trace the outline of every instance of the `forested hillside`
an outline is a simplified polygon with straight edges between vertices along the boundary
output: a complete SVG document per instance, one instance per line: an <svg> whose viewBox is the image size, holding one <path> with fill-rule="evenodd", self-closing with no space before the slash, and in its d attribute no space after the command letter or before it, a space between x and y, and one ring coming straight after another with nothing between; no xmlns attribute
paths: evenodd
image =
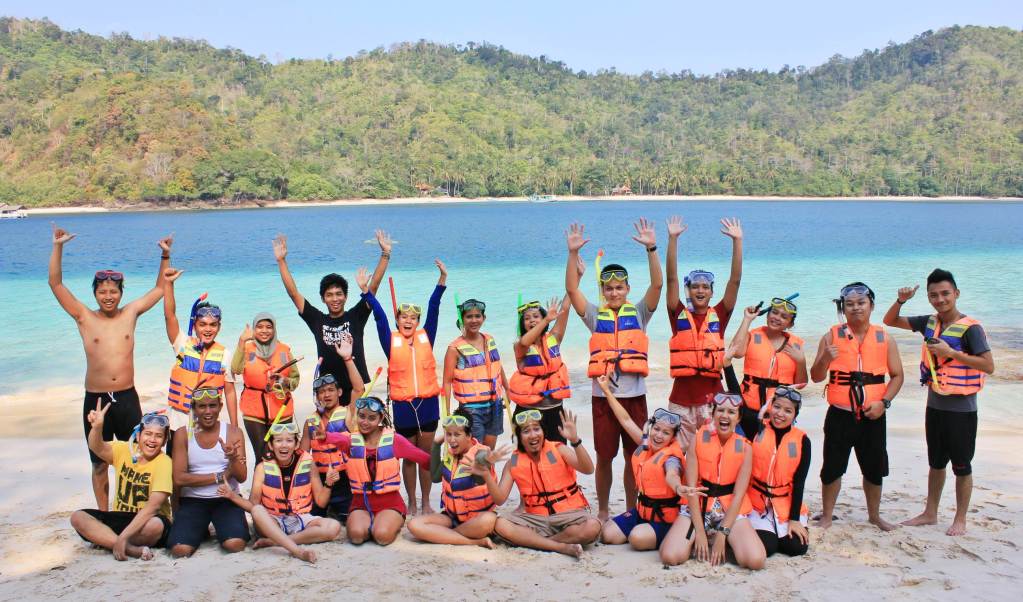
<svg viewBox="0 0 1023 602"><path fill-rule="evenodd" d="M195 199L294 199L413 196L429 187L468 197L531 194L605 194L626 183L639 194L844 195L1023 195L1023 33L1007 28L951 27L852 58L837 57L818 67L785 68L778 72L739 70L701 77L688 72L633 75L575 72L555 60L518 55L491 45L444 46L425 42L403 44L339 60L294 60L276 64L202 42L175 38L139 42L124 34L107 37L62 30L50 22L0 18L0 201L42 205L121 200L151 200L185 203Z"/></svg>

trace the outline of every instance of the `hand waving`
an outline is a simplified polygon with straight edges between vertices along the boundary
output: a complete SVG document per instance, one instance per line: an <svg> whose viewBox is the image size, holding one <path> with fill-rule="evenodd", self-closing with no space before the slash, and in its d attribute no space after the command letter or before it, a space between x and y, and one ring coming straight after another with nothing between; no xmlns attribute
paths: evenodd
<svg viewBox="0 0 1023 602"><path fill-rule="evenodd" d="M370 275L366 267L360 267L356 274L356 280L357 284L362 292L365 293L369 290Z"/></svg>
<svg viewBox="0 0 1023 602"><path fill-rule="evenodd" d="M723 218L721 221L722 228L721 233L737 241L743 239L743 232L739 218Z"/></svg>
<svg viewBox="0 0 1023 602"><path fill-rule="evenodd" d="M279 233L272 241L275 259L279 261L285 260L288 252L287 245L287 240L285 235Z"/></svg>
<svg viewBox="0 0 1023 602"><path fill-rule="evenodd" d="M640 218L640 220L634 224L637 233L632 239L648 248L652 247L656 245L656 236L653 222L648 220L645 218Z"/></svg>
<svg viewBox="0 0 1023 602"><path fill-rule="evenodd" d="M353 349L353 340L352 335L348 332L342 332L339 338L339 342L335 345L335 349L340 357L346 360L352 357Z"/></svg>
<svg viewBox="0 0 1023 602"><path fill-rule="evenodd" d="M558 428L560 434L570 443L578 440L578 436L576 418L575 414L564 408L561 413L562 421L563 425Z"/></svg>
<svg viewBox="0 0 1023 602"><path fill-rule="evenodd" d="M388 233L381 229L377 229L375 232L376 239L382 253L389 254L392 249L393 242Z"/></svg>
<svg viewBox="0 0 1023 602"><path fill-rule="evenodd" d="M583 246L589 242L589 239L585 238L584 227L582 224L572 223L566 231L566 241L569 252L578 252Z"/></svg>
<svg viewBox="0 0 1023 602"><path fill-rule="evenodd" d="M687 230L688 225L684 223L682 216L673 216L668 218L667 223L667 229L669 237L673 238L677 238Z"/></svg>

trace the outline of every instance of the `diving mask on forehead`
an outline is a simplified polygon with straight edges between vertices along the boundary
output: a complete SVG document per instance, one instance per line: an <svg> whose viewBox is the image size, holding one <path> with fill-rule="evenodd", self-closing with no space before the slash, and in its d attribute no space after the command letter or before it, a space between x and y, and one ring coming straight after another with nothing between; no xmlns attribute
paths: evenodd
<svg viewBox="0 0 1023 602"><path fill-rule="evenodd" d="M684 279L684 285L687 287L695 283L702 283L713 287L714 281L714 274L711 272L703 270L692 270Z"/></svg>

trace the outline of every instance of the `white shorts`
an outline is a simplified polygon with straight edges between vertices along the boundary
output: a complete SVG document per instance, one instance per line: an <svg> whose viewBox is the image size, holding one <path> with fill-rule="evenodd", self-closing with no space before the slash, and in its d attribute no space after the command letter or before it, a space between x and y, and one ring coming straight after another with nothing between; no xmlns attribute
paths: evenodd
<svg viewBox="0 0 1023 602"><path fill-rule="evenodd" d="M772 532L776 533L779 538L783 538L787 536L789 531L788 524L788 520L780 521L776 521L773 508L769 508L765 514L754 510L748 515L752 526L757 530ZM804 514L800 516L799 522L805 527L808 523L808 516Z"/></svg>
<svg viewBox="0 0 1023 602"><path fill-rule="evenodd" d="M278 525L286 535L290 535L298 533L306 529L310 523L318 518L311 514L303 514L299 515L293 514L279 516L271 515L276 521Z"/></svg>

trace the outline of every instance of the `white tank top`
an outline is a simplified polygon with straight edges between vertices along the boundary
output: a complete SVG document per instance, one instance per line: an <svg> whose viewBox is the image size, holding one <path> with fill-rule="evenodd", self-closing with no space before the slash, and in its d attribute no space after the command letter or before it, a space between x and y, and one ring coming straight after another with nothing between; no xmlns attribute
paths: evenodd
<svg viewBox="0 0 1023 602"><path fill-rule="evenodd" d="M212 448L207 449L200 446L195 435L188 438L188 472L196 474L208 474L227 471L228 461L218 440ZM209 484L195 487L182 487L181 496L195 498L216 498L220 497L217 492L218 484ZM219 438L225 441L227 440L227 423L221 420ZM228 474L227 481L233 490L238 491L239 486L236 480Z"/></svg>

